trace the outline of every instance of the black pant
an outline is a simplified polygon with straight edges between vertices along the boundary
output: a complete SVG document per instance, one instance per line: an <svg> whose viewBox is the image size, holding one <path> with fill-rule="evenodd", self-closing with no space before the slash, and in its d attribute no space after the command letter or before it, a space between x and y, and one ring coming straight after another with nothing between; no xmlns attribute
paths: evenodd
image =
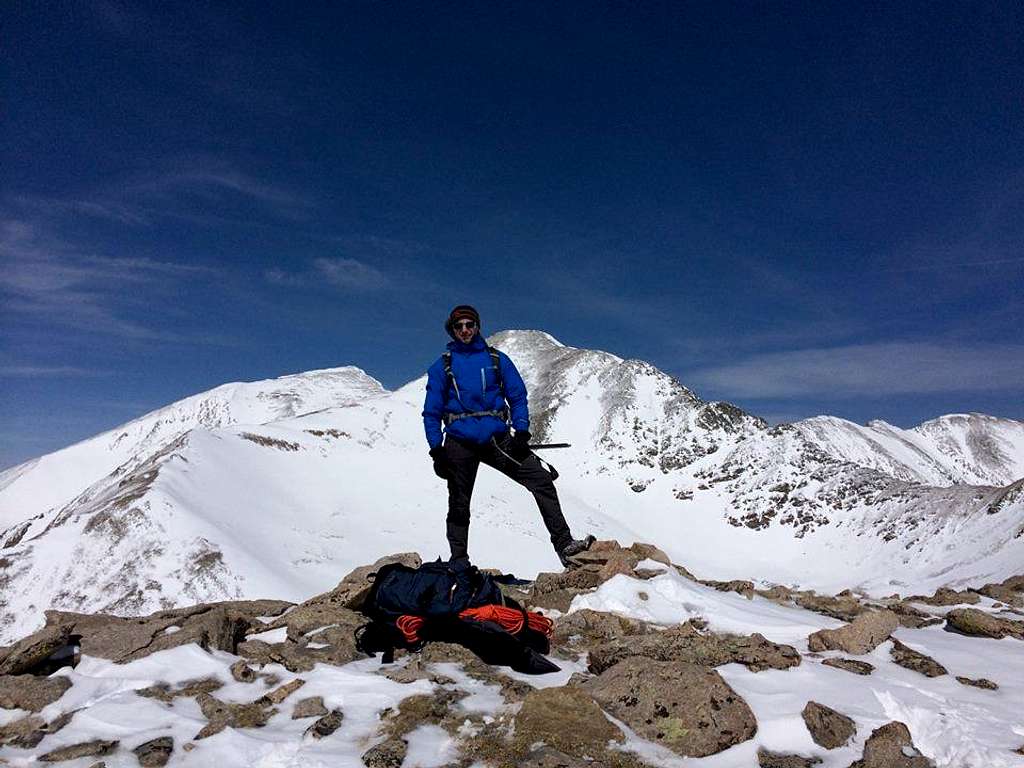
<svg viewBox="0 0 1024 768"><path fill-rule="evenodd" d="M480 445L460 440L446 435L444 446L454 474L448 481L449 500L447 520L447 536L453 558L467 556L470 502L478 468L481 462L496 469L522 485L533 494L555 550L559 551L573 539L563 515L551 475L542 465L538 457L531 453L520 463L507 454L510 442L509 434L496 436L491 442Z"/></svg>

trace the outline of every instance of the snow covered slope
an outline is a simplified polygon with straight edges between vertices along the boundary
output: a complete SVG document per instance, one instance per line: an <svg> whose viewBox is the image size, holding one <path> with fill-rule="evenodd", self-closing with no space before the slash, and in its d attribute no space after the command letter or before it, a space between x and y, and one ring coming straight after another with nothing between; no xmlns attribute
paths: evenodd
<svg viewBox="0 0 1024 768"><path fill-rule="evenodd" d="M432 473L422 432L423 378L390 393L357 369L346 368L219 388L4 474L0 485L0 633L8 638L34 628L47 607L132 613L208 600L248 597L299 599L332 586L342 574L385 553L412 549L431 557L444 554L445 486ZM709 403L647 363L563 345L540 331L509 331L490 339L516 361L528 381L535 438L572 442L573 448L544 454L560 470L559 491L572 531L625 541L652 541L704 578L751 578L829 590L858 586L875 593L926 591L940 585L982 584L1020 571L1024 559L1024 483L998 482L1023 464L1018 422L982 417L945 417L907 432L922 437L865 439L883 430L822 418L775 428L727 403ZM470 548L476 562L528 576L558 567L531 497L495 473L482 470L475 493ZM988 486L952 485L956 469L990 473ZM999 446L999 462L987 461L982 445Z"/></svg>

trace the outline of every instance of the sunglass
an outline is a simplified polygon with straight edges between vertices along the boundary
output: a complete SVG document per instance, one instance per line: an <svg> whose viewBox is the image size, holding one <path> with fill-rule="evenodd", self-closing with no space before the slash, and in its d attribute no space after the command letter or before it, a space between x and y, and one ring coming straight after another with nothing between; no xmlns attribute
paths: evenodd
<svg viewBox="0 0 1024 768"><path fill-rule="evenodd" d="M476 322L471 320L464 321L459 321L454 323L453 327L458 330L467 329L474 329L476 326Z"/></svg>

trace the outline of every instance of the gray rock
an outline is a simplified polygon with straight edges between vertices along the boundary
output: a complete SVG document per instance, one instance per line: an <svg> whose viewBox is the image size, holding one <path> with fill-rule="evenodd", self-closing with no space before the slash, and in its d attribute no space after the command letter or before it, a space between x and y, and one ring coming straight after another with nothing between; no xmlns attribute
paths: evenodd
<svg viewBox="0 0 1024 768"><path fill-rule="evenodd" d="M890 655L895 663L900 666L920 673L928 677L937 677L947 674L947 669L929 656L910 648L893 637Z"/></svg>
<svg viewBox="0 0 1024 768"><path fill-rule="evenodd" d="M362 763L369 768L401 768L407 754L407 744L404 740L397 738L391 738L367 750L362 756Z"/></svg>
<svg viewBox="0 0 1024 768"><path fill-rule="evenodd" d="M209 722L195 735L194 740L206 738L220 732L229 726L239 728L262 727L278 711L273 708L268 708L258 703L225 703L206 693L202 693L195 698L202 712Z"/></svg>
<svg viewBox="0 0 1024 768"><path fill-rule="evenodd" d="M73 685L67 677L39 677L29 674L0 676L0 708L9 709L21 709L36 713L44 707L58 700Z"/></svg>
<svg viewBox="0 0 1024 768"><path fill-rule="evenodd" d="M241 659L230 666L230 672L233 678L239 682L252 683L258 678L258 674L253 668L248 665L244 659Z"/></svg>
<svg viewBox="0 0 1024 768"><path fill-rule="evenodd" d="M850 654L859 655L868 653L889 637L899 624L896 614L887 610L866 612L856 617L852 623L838 629L830 630L820 630L808 636L808 646L811 651L840 650Z"/></svg>
<svg viewBox="0 0 1024 768"><path fill-rule="evenodd" d="M796 604L806 609L840 620L850 622L866 610L865 606L852 594L844 594L836 597L815 594L813 592L800 594L795 599Z"/></svg>
<svg viewBox="0 0 1024 768"><path fill-rule="evenodd" d="M335 709L318 719L307 729L305 733L318 740L326 737L332 734L341 726L343 719L343 712L339 709Z"/></svg>
<svg viewBox="0 0 1024 768"><path fill-rule="evenodd" d="M590 591L602 583L597 571L584 568L577 568L558 573L540 573L534 581L528 602L531 607L552 608L563 612L567 611L572 600L576 596Z"/></svg>
<svg viewBox="0 0 1024 768"><path fill-rule="evenodd" d="M119 747L118 740L94 740L92 741L79 743L59 748L46 753L38 757L38 760L45 762L58 762L76 759L81 757L102 756L109 754Z"/></svg>
<svg viewBox="0 0 1024 768"><path fill-rule="evenodd" d="M33 672L42 665L51 654L68 644L72 633L72 624L67 622L51 624L48 622L47 626L10 646L0 649L0 675L19 675Z"/></svg>
<svg viewBox="0 0 1024 768"><path fill-rule="evenodd" d="M906 598L908 602L917 602L935 606L947 606L961 604L975 604L979 602L979 595L968 590L960 591L953 590L945 587L941 587L930 597L917 595Z"/></svg>
<svg viewBox="0 0 1024 768"><path fill-rule="evenodd" d="M610 613L583 608L560 618L555 621L552 643L556 645L570 645L587 648L597 644L628 637L645 634L656 631L644 622Z"/></svg>
<svg viewBox="0 0 1024 768"><path fill-rule="evenodd" d="M279 704L294 692L300 688L305 684L305 679L297 678L269 692L255 702L265 706L267 706Z"/></svg>
<svg viewBox="0 0 1024 768"><path fill-rule="evenodd" d="M913 744L907 726L900 722L893 721L882 726L875 730L865 743L863 757L851 764L849 768L935 768L934 763L919 752Z"/></svg>
<svg viewBox="0 0 1024 768"><path fill-rule="evenodd" d="M825 666L837 668L851 673L865 676L870 674L874 671L874 666L867 662L844 658L826 658L821 663Z"/></svg>
<svg viewBox="0 0 1024 768"><path fill-rule="evenodd" d="M132 750L138 759L140 765L146 768L160 768L166 765L173 753L174 743L173 737L165 736L153 739L142 744Z"/></svg>
<svg viewBox="0 0 1024 768"><path fill-rule="evenodd" d="M630 657L579 687L587 692L609 713L628 724L637 733L684 756L701 757L714 754L751 738L757 731L756 720L748 705L715 671L703 666L676 661L660 662L641 657Z"/></svg>
<svg viewBox="0 0 1024 768"><path fill-rule="evenodd" d="M822 762L821 758L817 757L805 757L797 755L773 753L760 747L757 754L759 768L810 768Z"/></svg>
<svg viewBox="0 0 1024 768"><path fill-rule="evenodd" d="M29 715L0 726L0 745L11 745L26 749L34 748L46 736L46 723L44 719L36 715Z"/></svg>
<svg viewBox="0 0 1024 768"><path fill-rule="evenodd" d="M292 713L292 719L302 719L312 717L320 717L329 713L324 704L322 696L307 697L297 702Z"/></svg>
<svg viewBox="0 0 1024 768"><path fill-rule="evenodd" d="M946 629L969 635L999 639L1009 636L1019 639L1024 639L1024 621L1019 621L1000 618L976 609L953 609L946 614Z"/></svg>
<svg viewBox="0 0 1024 768"><path fill-rule="evenodd" d="M579 688L553 687L534 690L527 695L515 720L515 740L526 748L538 742L542 742L560 751L575 757L598 756L604 752L609 741L622 741L625 735L604 717L599 706L591 696Z"/></svg>
<svg viewBox="0 0 1024 768"><path fill-rule="evenodd" d="M827 749L832 749L842 746L848 742L856 732L856 726L853 720L833 709L813 701L809 701L802 712L802 716L808 730L815 743Z"/></svg>
<svg viewBox="0 0 1024 768"><path fill-rule="evenodd" d="M783 670L801 664L801 655L790 646L773 643L756 633L749 636L718 635L708 632L702 633L691 621L668 629L638 636L628 636L589 648L589 670L597 675L628 657L643 657L659 661L680 661L714 667L729 663L739 663L756 672L771 668Z"/></svg>
<svg viewBox="0 0 1024 768"><path fill-rule="evenodd" d="M957 676L955 679L963 685L974 687L987 690L998 690L999 686L994 682L985 678L974 679L961 676Z"/></svg>

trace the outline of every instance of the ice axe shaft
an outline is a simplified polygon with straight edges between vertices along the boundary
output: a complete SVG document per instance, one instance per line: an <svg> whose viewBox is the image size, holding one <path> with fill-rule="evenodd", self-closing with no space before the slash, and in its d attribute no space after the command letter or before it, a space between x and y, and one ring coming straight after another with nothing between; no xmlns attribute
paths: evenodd
<svg viewBox="0 0 1024 768"><path fill-rule="evenodd" d="M528 448L532 450L555 449L572 447L570 443L544 443L542 444L529 444Z"/></svg>

